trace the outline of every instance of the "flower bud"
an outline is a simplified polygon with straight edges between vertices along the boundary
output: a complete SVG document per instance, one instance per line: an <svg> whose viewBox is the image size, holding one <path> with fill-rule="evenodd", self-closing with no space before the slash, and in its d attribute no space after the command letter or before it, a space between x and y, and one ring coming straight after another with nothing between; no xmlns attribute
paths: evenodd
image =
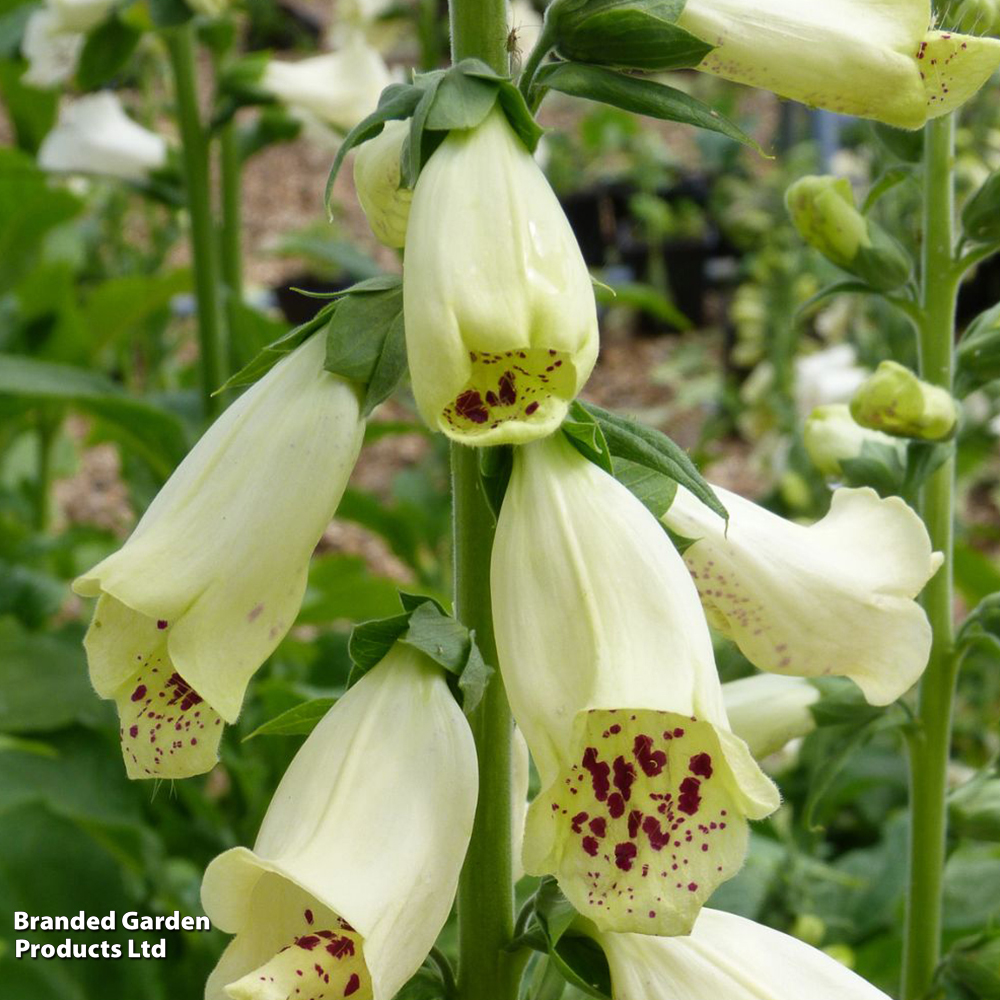
<svg viewBox="0 0 1000 1000"><path fill-rule="evenodd" d="M907 368L894 361L887 360L880 363L877 369L856 392L850 403L850 412L855 421L862 426L897 436L932 441L944 441L955 433L958 416L956 404L950 394L944 389L921 380Z"/></svg>
<svg viewBox="0 0 1000 1000"><path fill-rule="evenodd" d="M731 0L687 0L676 23L715 47L697 68L730 80L765 89L807 105L872 119L904 129L918 129L928 120L957 109L983 85L1000 64L1000 43L993 39L931 29L931 4L926 0L895 0L891 3L872 3L867 0L825 0L807 3L800 0L757 0L753 4Z"/></svg>
<svg viewBox="0 0 1000 1000"><path fill-rule="evenodd" d="M786 204L794 224L805 241L818 250L833 263L868 282L872 287L884 291L894 289L907 280L911 270L910 261L900 246L875 223L865 217L856 209L849 180L827 176L806 176L795 182L786 192Z"/></svg>
<svg viewBox="0 0 1000 1000"><path fill-rule="evenodd" d="M311 554L336 509L360 449L364 427L354 386L323 370L326 338L317 334L285 358L218 417L160 491L123 547L74 582L74 592L99 599L85 640L91 680L98 694L118 704L123 753L129 778L179 778L208 771L216 761L223 722L237 719L248 681L293 625L305 590Z"/></svg>
<svg viewBox="0 0 1000 1000"><path fill-rule="evenodd" d="M237 846L212 860L202 884L202 905L215 926L235 935L207 982L205 1000L274 1000L289 997L352 997L356 1000L390 1000L419 968L450 913L475 814L478 779L475 744L467 722L450 691L441 669L415 649L398 644L335 704L302 745L275 792L252 851Z"/></svg>
<svg viewBox="0 0 1000 1000"><path fill-rule="evenodd" d="M590 277L571 228L547 180L498 107L475 129L452 131L423 168L415 189L405 246L404 303L407 350L414 394L424 421L454 439L474 446L524 442L554 432L594 365L598 347L596 308Z"/></svg>
<svg viewBox="0 0 1000 1000"><path fill-rule="evenodd" d="M806 735L816 729L816 722L810 708L820 697L820 691L805 678L772 674L759 674L723 684L722 690L726 711L734 733L746 743L755 758L762 758L780 750L792 740Z"/></svg>
<svg viewBox="0 0 1000 1000"><path fill-rule="evenodd" d="M498 524L491 569L494 619L500 667L513 712L538 769L542 789L529 808L523 850L524 869L529 875L554 874L570 902L603 930L664 934L685 934L712 890L740 868L747 848L748 819L763 818L779 806L778 792L728 724L708 631L692 583L674 547L648 510L619 482L583 457L560 433L515 450L514 465Z"/></svg>
<svg viewBox="0 0 1000 1000"><path fill-rule="evenodd" d="M905 460L905 447L902 442L883 433L863 427L853 420L848 404L832 404L817 407L805 422L803 433L804 444L809 457L818 470L826 476L834 478L844 475L843 462L861 457L863 452L873 457L881 456L885 465L895 473L903 469Z"/></svg>
<svg viewBox="0 0 1000 1000"><path fill-rule="evenodd" d="M404 246L413 192L402 186L400 161L403 145L410 129L407 121L389 121L378 136L360 146L355 154L354 179L358 199L376 238L387 247L400 248Z"/></svg>
<svg viewBox="0 0 1000 1000"><path fill-rule="evenodd" d="M744 655L760 670L806 677L846 676L855 681L871 704L886 705L900 696L916 681L927 665L932 633L925 614L914 598L942 563L942 554L932 552L927 530L918 516L897 496L882 499L871 489L837 489L826 516L809 527L786 520L716 485L713 489L730 516L727 524L681 486L662 521L673 531L693 542L682 556L693 577L710 623L739 646Z"/></svg>

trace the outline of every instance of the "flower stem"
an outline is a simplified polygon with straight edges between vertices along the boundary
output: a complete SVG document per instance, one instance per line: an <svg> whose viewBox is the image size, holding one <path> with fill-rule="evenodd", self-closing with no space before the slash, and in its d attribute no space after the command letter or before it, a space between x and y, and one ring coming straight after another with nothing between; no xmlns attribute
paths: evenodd
<svg viewBox="0 0 1000 1000"><path fill-rule="evenodd" d="M925 588L924 604L934 633L929 663L920 685L915 732L910 741L910 792L911 830L903 969L902 1000L919 1000L929 994L940 955L942 920L941 916L946 837L946 775L950 748L953 705L958 668L953 647L952 574L955 461L950 457L924 485L920 506L934 549L943 553L945 562ZM918 334L922 378L952 391L955 318L959 279L953 260L954 230L954 120L951 114L930 122L925 129L923 220L922 306L926 317Z"/></svg>
<svg viewBox="0 0 1000 1000"><path fill-rule="evenodd" d="M479 767L479 798L472 837L460 880L458 894L460 956L458 974L458 996L463 1000L516 1000L522 962L504 950L512 938L514 925L511 829L511 763L512 720L499 671L492 678L481 701L469 719L477 748ZM452 445L454 540L456 613L462 622L475 631L478 644L486 663L497 664L492 618L489 569L495 526L478 473L478 452L458 444Z"/></svg>
<svg viewBox="0 0 1000 1000"><path fill-rule="evenodd" d="M212 216L207 135L199 113L195 57L194 26L189 22L164 31L174 79L176 110L181 136L187 205L190 218L192 267L194 271L197 306L202 398L205 415L211 417L218 411L219 399L211 395L223 380L221 357L221 333L218 296L218 267Z"/></svg>
<svg viewBox="0 0 1000 1000"><path fill-rule="evenodd" d="M237 348L237 331L239 327L239 309L243 296L243 285L241 189L242 167L236 122L230 119L221 129L219 136L219 156L221 196L221 223L219 235L222 277L226 290L226 307L228 334L228 361L230 370L235 371L244 360L236 356Z"/></svg>

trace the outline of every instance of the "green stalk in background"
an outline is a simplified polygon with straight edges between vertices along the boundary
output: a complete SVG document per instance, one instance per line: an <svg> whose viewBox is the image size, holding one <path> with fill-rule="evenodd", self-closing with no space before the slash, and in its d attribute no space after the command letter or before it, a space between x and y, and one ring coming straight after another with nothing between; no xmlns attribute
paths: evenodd
<svg viewBox="0 0 1000 1000"><path fill-rule="evenodd" d="M169 52L175 88L176 112L181 134L187 205L190 217L191 254L197 304L202 399L206 417L213 417L219 410L219 399L211 395L224 381L225 373L222 362L222 335L219 306L219 276L211 202L207 133L200 118L196 75L194 26L189 22L163 32Z"/></svg>
<svg viewBox="0 0 1000 1000"><path fill-rule="evenodd" d="M499 671L495 674L470 721L478 750L480 790L475 824L458 891L460 952L457 988L460 1000L516 1000L523 961L504 950L513 936L514 918L511 828L512 735L513 723ZM497 665L492 618L489 571L495 524L480 481L478 451L454 443L452 451L455 599L456 614L475 634L486 662ZM500 74L508 71L506 6L504 0L450 0L452 56L455 61L471 57L482 59Z"/></svg>
<svg viewBox="0 0 1000 1000"><path fill-rule="evenodd" d="M929 994L941 951L943 878L946 840L946 782L957 671L953 647L953 530L955 487L955 459L949 458L924 485L920 506L934 549L944 554L945 562L924 590L924 604L934 633L929 663L920 685L916 726L910 742L910 787L911 832L903 965L902 1000L921 1000ZM950 114L930 122L925 129L923 213L922 316L919 332L921 377L952 392L956 302L962 272L954 260L954 118Z"/></svg>

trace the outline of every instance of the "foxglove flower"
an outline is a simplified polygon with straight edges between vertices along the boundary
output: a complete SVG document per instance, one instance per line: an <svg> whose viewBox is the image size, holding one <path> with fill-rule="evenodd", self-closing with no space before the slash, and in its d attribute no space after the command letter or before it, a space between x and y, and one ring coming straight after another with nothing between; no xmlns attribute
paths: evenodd
<svg viewBox="0 0 1000 1000"><path fill-rule="evenodd" d="M416 402L428 425L465 444L480 445L523 442L554 432L595 363L598 346L596 307L589 274L566 217L539 168L498 107L475 129L453 131L430 158L416 183L406 236L404 282L407 352Z"/></svg>
<svg viewBox="0 0 1000 1000"><path fill-rule="evenodd" d="M207 982L205 1000L282 1000L295 996L390 1000L419 967L448 917L473 826L478 780L475 745L467 721L452 696L440 668L418 651L398 644L331 709L302 746L276 790L252 851L237 846L216 858L207 869L202 888L203 908L215 925L235 936Z"/></svg>
<svg viewBox="0 0 1000 1000"><path fill-rule="evenodd" d="M514 467L499 519L492 561L493 608L500 665L511 706L538 768L542 790L529 809L522 857L528 874L554 873L566 897L601 929L656 934L687 933L698 910L716 886L739 870L747 848L748 820L763 818L778 806L778 792L728 725L706 624L688 573L664 531L643 505L622 485L580 455L560 434L516 450Z"/></svg>
<svg viewBox="0 0 1000 1000"><path fill-rule="evenodd" d="M70 78L76 70L87 32L101 23L115 5L115 0L50 0L47 4L34 11L28 19L21 45L22 53L30 64L22 78L23 82L32 86L45 88L54 86Z"/></svg>
<svg viewBox="0 0 1000 1000"><path fill-rule="evenodd" d="M794 392L797 412L805 419L818 407L834 404L847 404L858 387L862 384L869 373L868 369L858 364L857 354L852 344L840 343L810 354L797 357L794 363Z"/></svg>
<svg viewBox="0 0 1000 1000"><path fill-rule="evenodd" d="M360 448L364 428L354 386L323 370L325 339L317 335L286 357L223 413L179 466L147 510L125 545L74 582L76 593L100 599L85 640L92 682L99 696L117 701L125 762L129 777L185 777L213 767L223 723L236 721L248 681L292 626L302 601L311 553L336 509Z"/></svg>
<svg viewBox="0 0 1000 1000"><path fill-rule="evenodd" d="M984 84L1000 63L1000 43L993 39L933 30L931 0L762 0L752 4L742 0L688 0L676 23L715 47L697 68L736 82L773 91L780 96L840 113L872 118L900 128L915 129L932 119L958 108Z"/></svg>
<svg viewBox="0 0 1000 1000"><path fill-rule="evenodd" d="M809 527L790 522L731 492L713 487L730 516L728 525L681 487L663 520L671 530L694 542L683 554L711 624L732 640L760 670L803 676L845 675L855 681L871 704L887 705L912 686L927 665L932 632L924 612L914 599L942 562L942 555L933 552L925 527L917 515L898 497L880 499L872 489L836 489L828 515Z"/></svg>
<svg viewBox="0 0 1000 1000"><path fill-rule="evenodd" d="M167 143L163 137L139 125L126 114L117 96L109 91L101 91L75 100L62 106L57 126L45 136L38 153L38 164L47 171L96 174L134 181L146 180L150 172L164 166L167 159Z"/></svg>
<svg viewBox="0 0 1000 1000"><path fill-rule="evenodd" d="M705 908L701 912L689 937L658 938L631 934L595 934L596 939L604 950L611 970L613 1000L810 1000L889 1000L888 996L825 953L793 937L734 914Z"/></svg>
<svg viewBox="0 0 1000 1000"><path fill-rule="evenodd" d="M376 107L382 90L392 82L392 76L380 54L355 33L339 51L308 58L295 62L270 60L260 81L260 88L275 97L294 111L303 112L343 132L347 132Z"/></svg>
<svg viewBox="0 0 1000 1000"><path fill-rule="evenodd" d="M805 678L772 674L759 674L722 684L722 689L725 708L734 733L747 744L755 758L762 758L780 750L792 740L806 735L816 729L816 721L810 709L819 699L821 691Z"/></svg>

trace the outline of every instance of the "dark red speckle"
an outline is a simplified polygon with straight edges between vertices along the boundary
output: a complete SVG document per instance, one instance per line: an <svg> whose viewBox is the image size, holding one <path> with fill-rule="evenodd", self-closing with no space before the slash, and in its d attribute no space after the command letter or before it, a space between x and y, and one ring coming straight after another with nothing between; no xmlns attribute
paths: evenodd
<svg viewBox="0 0 1000 1000"><path fill-rule="evenodd" d="M157 620L157 630L165 630L168 626L168 620Z"/></svg>
<svg viewBox="0 0 1000 1000"><path fill-rule="evenodd" d="M143 684L141 684L136 687L131 696L131 701L136 702L142 699L147 694L147 687Z"/></svg>
<svg viewBox="0 0 1000 1000"><path fill-rule="evenodd" d="M352 974L345 987L343 995L346 997L351 995L357 991L360 987L360 979L357 973Z"/></svg>
<svg viewBox="0 0 1000 1000"><path fill-rule="evenodd" d="M641 768L647 776L652 777L660 774L666 764L667 758L665 752L658 750L653 750L653 741L650 736L641 734L636 736L633 746L633 752Z"/></svg>
<svg viewBox="0 0 1000 1000"><path fill-rule="evenodd" d="M712 777L713 771L711 754L706 753L703 753L692 756L689 762L689 769L693 774L701 776L707 779Z"/></svg>
<svg viewBox="0 0 1000 1000"><path fill-rule="evenodd" d="M626 842L615 845L615 862L617 867L624 871L630 871L637 853L637 846L633 843Z"/></svg>

